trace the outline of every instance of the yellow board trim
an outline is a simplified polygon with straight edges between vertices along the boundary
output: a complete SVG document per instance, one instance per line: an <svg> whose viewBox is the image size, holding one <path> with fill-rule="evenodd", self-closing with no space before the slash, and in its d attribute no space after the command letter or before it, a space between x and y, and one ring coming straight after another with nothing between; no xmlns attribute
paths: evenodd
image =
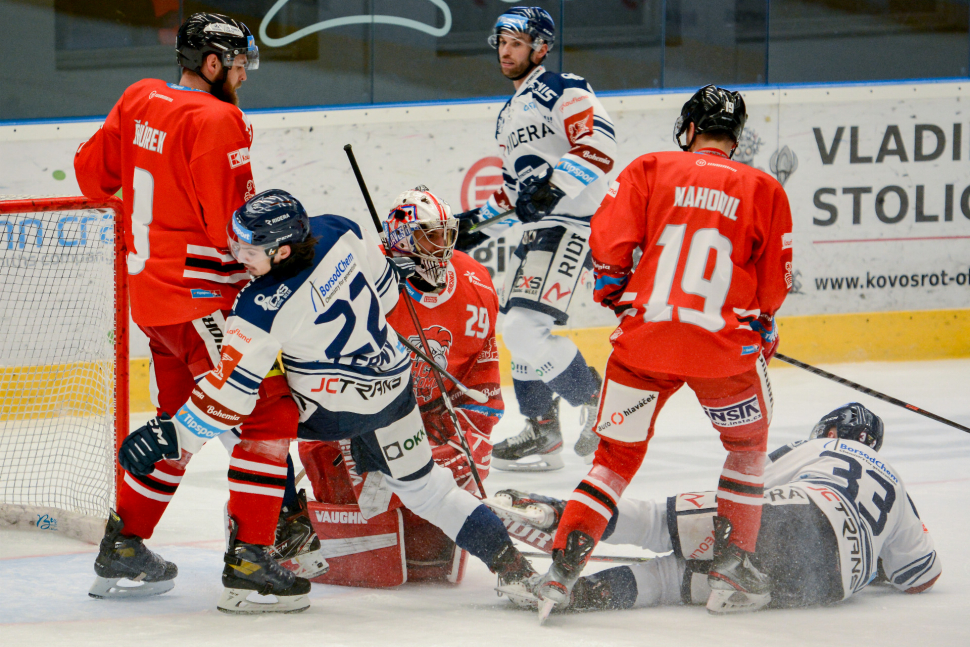
<svg viewBox="0 0 970 647"><path fill-rule="evenodd" d="M780 351L809 364L872 361L910 361L970 357L970 309L914 311L779 317ZM13 416L27 407L42 404L46 415L53 415L72 391L68 377L73 373L64 367L25 368L0 368L0 400L4 405L0 418ZM613 327L563 329L555 333L572 339L590 364L600 369L604 368L611 349L608 339ZM149 396L149 363L147 359L132 359L130 366L131 411L153 411ZM500 367L503 385L511 385L510 356L499 335ZM28 378L36 387L24 388L23 380ZM771 369L787 366L781 362L771 362ZM46 384L45 393L37 391L41 384Z"/></svg>

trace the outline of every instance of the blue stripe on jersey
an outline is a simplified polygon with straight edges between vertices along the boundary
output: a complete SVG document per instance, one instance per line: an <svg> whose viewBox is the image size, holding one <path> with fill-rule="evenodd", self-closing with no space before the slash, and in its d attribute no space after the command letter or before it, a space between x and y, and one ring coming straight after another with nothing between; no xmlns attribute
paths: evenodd
<svg viewBox="0 0 970 647"><path fill-rule="evenodd" d="M497 409L483 406L484 405L463 404L456 408L464 409L477 412L490 417L501 418L504 413L504 410Z"/></svg>
<svg viewBox="0 0 970 647"><path fill-rule="evenodd" d="M261 383L262 379L253 379L243 374L237 366L228 377L227 382L236 382L242 389L247 389L253 392L257 392Z"/></svg>
<svg viewBox="0 0 970 647"><path fill-rule="evenodd" d="M555 168L562 171L576 178L586 186L598 179L599 175L588 168L582 165L563 158L559 162Z"/></svg>
<svg viewBox="0 0 970 647"><path fill-rule="evenodd" d="M392 280L392 271L388 265L384 270L377 282L376 288L382 297L386 292L387 288L390 284Z"/></svg>
<svg viewBox="0 0 970 647"><path fill-rule="evenodd" d="M606 134L615 139L615 131L612 124L608 121L594 114L593 120L594 124L594 128L599 128Z"/></svg>
<svg viewBox="0 0 970 647"><path fill-rule="evenodd" d="M400 373L410 369L409 355L403 355L399 362L380 370L370 367L327 362L298 360L283 354L283 363L286 370L303 375L314 375L324 373L343 373L349 376L382 378Z"/></svg>

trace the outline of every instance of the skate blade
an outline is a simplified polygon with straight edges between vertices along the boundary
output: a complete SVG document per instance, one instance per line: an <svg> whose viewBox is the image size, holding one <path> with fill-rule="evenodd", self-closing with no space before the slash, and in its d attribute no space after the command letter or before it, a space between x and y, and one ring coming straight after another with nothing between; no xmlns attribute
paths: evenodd
<svg viewBox="0 0 970 647"><path fill-rule="evenodd" d="M89 591L89 596L98 599L129 599L156 596L168 592L174 588L174 580L155 582L138 582L125 578L106 578L98 576Z"/></svg>
<svg viewBox="0 0 970 647"><path fill-rule="evenodd" d="M535 505L523 507L513 507L507 504L509 497L494 497L483 500L487 506L501 518L525 524L543 530L547 530L549 514L543 510L540 506Z"/></svg>
<svg viewBox="0 0 970 647"><path fill-rule="evenodd" d="M496 591L500 596L505 595L514 606L526 609L534 610L538 610L539 598L524 585L520 583L514 584L505 584L494 587Z"/></svg>
<svg viewBox="0 0 970 647"><path fill-rule="evenodd" d="M247 589L225 588L217 606L218 610L224 613L246 615L265 613L298 613L306 610L310 605L307 595L283 596L263 596L252 590Z"/></svg>
<svg viewBox="0 0 970 647"><path fill-rule="evenodd" d="M317 550L312 552L299 555L289 559L279 561L278 563L283 567L292 572L298 577L310 579L320 576L328 572L329 568L329 564L322 555L322 550Z"/></svg>
<svg viewBox="0 0 970 647"><path fill-rule="evenodd" d="M519 472L542 472L560 469L565 465L562 459L558 454L546 454L544 455L530 456L522 458L517 461L510 461L497 458L493 455L491 465L495 468L502 471Z"/></svg>
<svg viewBox="0 0 970 647"><path fill-rule="evenodd" d="M548 618L556 604L555 600L549 599L545 599L540 602L538 610L538 615L539 625L542 626Z"/></svg>
<svg viewBox="0 0 970 647"><path fill-rule="evenodd" d="M771 600L771 593L758 594L748 593L732 589L712 589L706 607L710 613L719 615L757 611L765 607Z"/></svg>

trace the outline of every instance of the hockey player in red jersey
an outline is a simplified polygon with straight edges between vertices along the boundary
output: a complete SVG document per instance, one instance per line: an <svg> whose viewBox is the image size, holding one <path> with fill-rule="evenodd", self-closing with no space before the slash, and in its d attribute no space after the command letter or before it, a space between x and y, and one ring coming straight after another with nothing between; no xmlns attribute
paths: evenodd
<svg viewBox="0 0 970 647"><path fill-rule="evenodd" d="M189 397L196 380L219 364L226 318L239 291L251 277L229 253L226 230L233 211L255 194L249 151L253 136L251 125L237 105L236 91L259 62L253 35L243 23L219 14L198 13L189 17L179 30L176 49L182 74L179 85L149 78L131 85L114 106L101 129L77 150L74 165L83 194L101 199L122 190L132 318L150 339L152 399L160 414L172 416ZM241 427L241 441L232 451L229 476L230 497L228 512L238 525L238 540L259 546L273 546L284 483L289 440L296 437L298 413L281 372L275 370L261 382L257 407ZM163 593L171 588L178 569L144 547L177 488L191 456L187 451L180 458L161 461L151 475L125 474L115 514L111 515L95 566L98 577L90 593L94 597L138 596ZM117 582L122 578L140 581L142 586L126 588Z"/></svg>
<svg viewBox="0 0 970 647"><path fill-rule="evenodd" d="M436 363L456 376L464 385L487 394L489 401L480 405L458 391L450 380L442 378L483 481L488 475L491 457L490 432L503 413L495 325L499 301L486 269L466 254L453 251L458 226L449 206L421 185L398 196L384 224L391 257L409 257L415 259L417 273L407 280L402 298L411 298ZM344 510L346 505L355 505L368 519L400 507L403 517L406 576L408 581L461 581L466 557L441 530L407 510L396 496L374 496L382 487L380 473L369 473L362 478L348 471L353 460L349 453L349 443L300 442L300 454L318 502ZM412 378L416 398L432 447L433 459L451 470L459 487L479 495L468 460L462 450L430 366L412 354ZM362 565L359 569L332 559L335 572L319 581L361 585L381 585L383 574L372 580L363 575L372 571L363 566L375 557L369 550L342 558ZM400 302L387 319L392 328L421 348L421 342L406 305ZM355 575L349 582L342 574L349 571Z"/></svg>
<svg viewBox="0 0 970 647"><path fill-rule="evenodd" d="M697 92L683 107L674 138L684 151L641 155L620 174L592 220L591 246L596 280L594 300L617 311L621 323L609 339L614 347L607 367L595 429L601 440L591 471L574 492L566 508L555 544L553 566L538 587L545 611L568 600L570 589L616 508L616 503L643 461L658 413L670 396L686 383L694 392L728 452L717 491L719 524L730 525L730 537L711 564L709 610L717 613L759 609L770 601L769 580L748 559L756 546L761 515L767 435L773 404L766 366L779 342L773 318L791 288L791 216L787 196L775 178L731 159L747 117L741 94L708 85ZM632 254L637 247L644 253L633 271Z"/></svg>

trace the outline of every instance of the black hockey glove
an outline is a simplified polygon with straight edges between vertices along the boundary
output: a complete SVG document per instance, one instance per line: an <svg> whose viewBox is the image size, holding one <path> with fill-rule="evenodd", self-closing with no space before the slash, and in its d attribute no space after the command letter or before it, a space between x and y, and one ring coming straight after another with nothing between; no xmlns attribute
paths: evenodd
<svg viewBox="0 0 970 647"><path fill-rule="evenodd" d="M409 257L395 257L387 259L390 268L397 277L399 284L399 290L403 291L405 288L405 283L406 279L412 276L416 273L416 265L414 260Z"/></svg>
<svg viewBox="0 0 970 647"><path fill-rule="evenodd" d="M119 462L123 469L135 475L142 476L152 473L155 468L155 463L164 458L179 459L181 454L175 425L168 414L164 414L150 420L145 425L128 435L122 443L118 456Z"/></svg>
<svg viewBox="0 0 970 647"><path fill-rule="evenodd" d="M455 247L460 251L467 252L479 245L489 238L489 236L479 231L470 232L469 229L476 224L481 221L480 213L482 209L478 208L457 215L459 229Z"/></svg>
<svg viewBox="0 0 970 647"><path fill-rule="evenodd" d="M551 170L541 177L532 177L520 182L520 188L515 208L517 215L522 222L527 223L537 222L543 217L550 214L558 203L566 195L563 191L550 182L552 174Z"/></svg>

